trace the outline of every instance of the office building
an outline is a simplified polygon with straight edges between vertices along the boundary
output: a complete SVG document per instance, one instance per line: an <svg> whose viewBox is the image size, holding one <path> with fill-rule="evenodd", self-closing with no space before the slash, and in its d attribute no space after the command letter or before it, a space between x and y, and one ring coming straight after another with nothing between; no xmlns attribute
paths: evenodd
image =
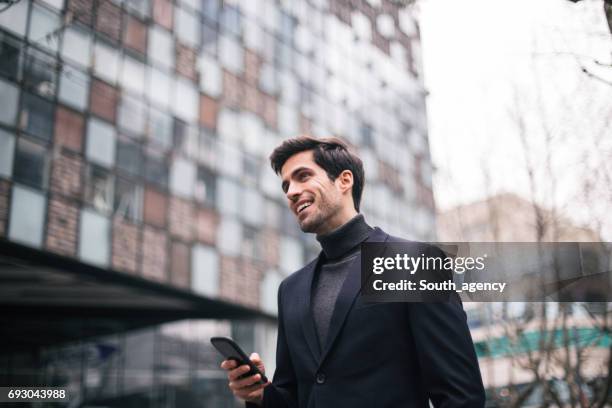
<svg viewBox="0 0 612 408"><path fill-rule="evenodd" d="M214 335L233 335L248 351L259 350L273 370L277 286L284 277L317 255L319 248L313 237L302 234L288 209L278 180L266 161L270 151L284 138L302 134L342 136L358 150L365 163L367 181L362 208L369 222L408 238L434 239L434 211L418 25L409 7L390 0L277 1L273 0L21 0L0 7L0 242L2 253L0 300L5 347L0 360L0 378L4 385L34 384L69 387L80 404L94 406L230 406L234 403L207 337Z"/></svg>

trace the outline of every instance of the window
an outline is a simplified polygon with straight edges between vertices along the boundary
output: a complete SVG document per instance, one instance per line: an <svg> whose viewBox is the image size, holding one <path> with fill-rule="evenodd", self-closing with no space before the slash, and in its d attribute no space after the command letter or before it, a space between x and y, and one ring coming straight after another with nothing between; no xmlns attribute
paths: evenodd
<svg viewBox="0 0 612 408"><path fill-rule="evenodd" d="M168 184L168 166L165 159L163 155L152 151L148 151L146 155L145 161L144 174L145 179L148 181L164 188L166 188Z"/></svg>
<svg viewBox="0 0 612 408"><path fill-rule="evenodd" d="M304 253L303 247L298 240L283 235L280 240L279 257L280 255L279 265L286 273L290 273L298 269L303 265Z"/></svg>
<svg viewBox="0 0 612 408"><path fill-rule="evenodd" d="M30 2L28 1L19 1L11 6L10 8L0 13L0 26L21 36L25 36L27 19Z"/></svg>
<svg viewBox="0 0 612 408"><path fill-rule="evenodd" d="M293 50L290 46L285 43L276 40L276 55L278 64L282 67L288 70L292 68L293 57L294 55Z"/></svg>
<svg viewBox="0 0 612 408"><path fill-rule="evenodd" d="M116 83L119 72L119 55L117 51L111 47L108 46L103 43L97 42L94 48L94 71L96 75L112 84Z"/></svg>
<svg viewBox="0 0 612 408"><path fill-rule="evenodd" d="M294 32L296 23L294 18L285 12L281 12L280 27L280 36L284 43L291 45L293 44Z"/></svg>
<svg viewBox="0 0 612 408"><path fill-rule="evenodd" d="M15 139L14 135L0 128L0 177L11 177L12 173L14 152L15 148Z"/></svg>
<svg viewBox="0 0 612 408"><path fill-rule="evenodd" d="M220 0L209 0L202 2L202 12L205 17L210 21L214 22L218 20L218 15L220 7Z"/></svg>
<svg viewBox="0 0 612 408"><path fill-rule="evenodd" d="M14 180L30 186L41 189L46 186L48 175L48 156L45 147L22 138L17 141L17 148L15 156L15 165Z"/></svg>
<svg viewBox="0 0 612 408"><path fill-rule="evenodd" d="M274 172L270 171L265 171L261 173L260 187L261 191L265 193L268 196L273 198L276 197L286 200L284 194L281 189L279 179Z"/></svg>
<svg viewBox="0 0 612 408"><path fill-rule="evenodd" d="M205 93L215 98L221 96L222 90L222 71L216 60L203 54L199 59L200 81L200 89Z"/></svg>
<svg viewBox="0 0 612 408"><path fill-rule="evenodd" d="M276 6L274 0L264 0L262 3L262 13L263 25L271 32L277 32L280 18L280 8Z"/></svg>
<svg viewBox="0 0 612 408"><path fill-rule="evenodd" d="M120 178L116 179L114 210L115 214L133 222L137 222L141 220L142 210L142 188L134 183L128 181Z"/></svg>
<svg viewBox="0 0 612 408"><path fill-rule="evenodd" d="M365 147L374 148L374 140L373 129L370 125L363 123L362 122L360 129L361 142Z"/></svg>
<svg viewBox="0 0 612 408"><path fill-rule="evenodd" d="M87 167L85 189L85 201L90 205L99 211L105 213L111 210L113 198L113 177L111 173L105 169L96 165L90 165Z"/></svg>
<svg viewBox="0 0 612 408"><path fill-rule="evenodd" d="M259 178L259 160L255 157L251 155L245 154L243 157L243 179L245 183L252 186L256 186Z"/></svg>
<svg viewBox="0 0 612 408"><path fill-rule="evenodd" d="M352 26L355 33L359 38L368 42L371 41L372 35L372 25L370 19L360 12L357 12L352 14Z"/></svg>
<svg viewBox="0 0 612 408"><path fill-rule="evenodd" d="M172 145L173 127L173 118L163 111L151 108L149 112L149 136L153 144L167 150Z"/></svg>
<svg viewBox="0 0 612 408"><path fill-rule="evenodd" d="M192 249L192 288L194 291L207 296L217 296L219 289L219 261L217 252L213 248L199 244L195 244Z"/></svg>
<svg viewBox="0 0 612 408"><path fill-rule="evenodd" d="M210 25L205 22L201 25L202 31L202 50L207 53L211 55L216 55L217 51L218 37L218 32L216 27Z"/></svg>
<svg viewBox="0 0 612 408"><path fill-rule="evenodd" d="M30 20L28 38L31 42L52 51L57 51L60 37L62 30L61 20L59 15L54 13L43 7L34 4Z"/></svg>
<svg viewBox="0 0 612 408"><path fill-rule="evenodd" d="M17 112L19 91L17 87L13 83L5 81L0 78L0 100L2 108L0 111L0 122L10 125L14 125Z"/></svg>
<svg viewBox="0 0 612 408"><path fill-rule="evenodd" d="M256 229L250 226L244 225L243 228L243 236L241 248L241 254L249 258L257 260L261 260L263 257L262 240L258 238Z"/></svg>
<svg viewBox="0 0 612 408"><path fill-rule="evenodd" d="M294 237L300 237L302 234L298 224L293 213L287 206L283 206L281 214L281 230L283 234L290 235Z"/></svg>
<svg viewBox="0 0 612 408"><path fill-rule="evenodd" d="M241 22L241 16L238 10L238 8L227 4L225 4L222 10L221 17L221 25L222 29L231 34L236 36L240 36L242 31Z"/></svg>
<svg viewBox="0 0 612 408"><path fill-rule="evenodd" d="M25 58L24 71L24 83L25 87L41 95L51 97L55 95L57 75L57 59L46 53L31 47L27 51Z"/></svg>
<svg viewBox="0 0 612 408"><path fill-rule="evenodd" d="M140 145L131 141L126 138L119 138L117 145L117 167L127 173L134 176L140 175L141 171L142 155L140 149Z"/></svg>
<svg viewBox="0 0 612 408"><path fill-rule="evenodd" d="M290 73L286 72L281 77L280 81L282 85L281 86L282 94L281 98L283 102L293 106L299 105L300 99L300 83L297 77Z"/></svg>
<svg viewBox="0 0 612 408"><path fill-rule="evenodd" d="M108 264L110 252L109 244L110 230L110 223L107 218L91 210L86 209L82 211L80 222L79 245L79 257L85 261L104 266Z"/></svg>
<svg viewBox="0 0 612 408"><path fill-rule="evenodd" d="M126 9L141 17L145 18L149 16L149 12L150 8L149 0L125 0L125 5Z"/></svg>
<svg viewBox="0 0 612 408"><path fill-rule="evenodd" d="M45 3L54 8L60 11L63 9L64 4L64 0L43 0L44 2Z"/></svg>
<svg viewBox="0 0 612 408"><path fill-rule="evenodd" d="M262 27L253 20L245 19L244 22L244 38L245 46L257 52L261 52L263 47L263 35L264 35Z"/></svg>
<svg viewBox="0 0 612 408"><path fill-rule="evenodd" d="M87 107L88 99L90 78L87 74L68 65L63 65L60 80L59 98L62 102L79 110L83 110Z"/></svg>
<svg viewBox="0 0 612 408"><path fill-rule="evenodd" d="M283 103L278 103L278 124L279 130L281 134L297 134L299 131L299 117L298 113L297 108Z"/></svg>
<svg viewBox="0 0 612 408"><path fill-rule="evenodd" d="M276 229L279 229L280 225L281 210L279 205L277 202L267 199L266 198L264 206L264 218L263 223L268 227Z"/></svg>
<svg viewBox="0 0 612 408"><path fill-rule="evenodd" d="M174 123L174 149L179 152L181 152L190 157L197 157L198 151L198 128L195 126L191 126L180 120L175 118Z"/></svg>
<svg viewBox="0 0 612 408"><path fill-rule="evenodd" d="M9 236L11 240L22 242L29 245L38 247L42 246L46 201L43 194L18 186L14 186L12 193Z"/></svg>
<svg viewBox="0 0 612 408"><path fill-rule="evenodd" d="M264 208L263 210L264 201L262 195L256 190L252 188L245 188L244 191L242 200L244 203L248 203L248 211L241 211L242 219L249 224L253 226L260 226L262 223L264 215Z"/></svg>
<svg viewBox="0 0 612 408"><path fill-rule="evenodd" d="M235 74L241 74L244 68L243 66L244 60L244 48L240 44L230 37L226 36L221 36L219 43L219 50L220 54L219 57L221 64L231 72Z"/></svg>
<svg viewBox="0 0 612 408"><path fill-rule="evenodd" d="M14 80L18 78L21 61L20 59L22 42L4 32L0 31L0 74L8 77ZM16 5L11 6L16 8ZM1 16L4 13L0 13Z"/></svg>
<svg viewBox="0 0 612 408"><path fill-rule="evenodd" d="M196 168L193 162L180 158L176 158L172 164L170 172L170 188L173 194L179 195L188 198L192 196L196 177Z"/></svg>
<svg viewBox="0 0 612 408"><path fill-rule="evenodd" d="M388 39L393 37L395 33L395 26L394 21L391 15L387 14L378 14L376 21L376 27L378 32L384 37Z"/></svg>
<svg viewBox="0 0 612 408"><path fill-rule="evenodd" d="M199 113L199 95L197 90L190 81L177 78L175 82L173 109L175 115L186 121L191 122L197 121Z"/></svg>
<svg viewBox="0 0 612 408"><path fill-rule="evenodd" d="M217 164L218 152L218 147L217 140L214 133L209 130L203 127L201 130L199 142L199 153L198 158L199 162L207 164L210 168L214 168Z"/></svg>
<svg viewBox="0 0 612 408"><path fill-rule="evenodd" d="M208 169L204 167L200 166L198 168L194 194L197 201L206 204L210 206L214 206L216 198L216 178L213 172Z"/></svg>
<svg viewBox="0 0 612 408"><path fill-rule="evenodd" d="M31 135L36 136L47 141L51 140L53 134L54 112L54 107L52 103L38 96L25 92L22 95L22 107L20 119L20 127Z"/></svg>
<svg viewBox="0 0 612 408"><path fill-rule="evenodd" d="M222 214L239 215L240 209L240 187L234 182L226 178L219 178L218 181L217 207Z"/></svg>
<svg viewBox="0 0 612 408"><path fill-rule="evenodd" d="M134 136L139 136L144 133L146 121L146 115L145 106L141 98L137 98L129 96L124 93L121 99L118 111L118 119L117 121L120 128L127 131Z"/></svg>
<svg viewBox="0 0 612 408"><path fill-rule="evenodd" d="M218 123L217 127L219 136L223 143L230 143L234 145L239 143L241 134L241 123L239 114L235 111L225 108L220 110L218 117Z"/></svg>
<svg viewBox="0 0 612 408"><path fill-rule="evenodd" d="M89 33L82 29L75 27L67 27L64 32L64 35L62 47L62 57L68 59L81 65L87 68L90 64L91 54L91 37Z"/></svg>
<svg viewBox="0 0 612 408"><path fill-rule="evenodd" d="M124 88L136 93L140 94L144 92L144 87L145 73L143 64L135 59L124 55L120 81L120 83Z"/></svg>
<svg viewBox="0 0 612 408"><path fill-rule="evenodd" d="M205 1L197 0L179 0L179 3L183 6L187 6L189 12L195 15L200 15L197 12L201 11L202 4L200 3L206 3L211 1L209 0Z"/></svg>
<svg viewBox="0 0 612 408"><path fill-rule="evenodd" d="M185 9L176 7L175 10L175 17L176 19L175 30L179 40L184 44L196 49L200 38L199 28L200 24L196 16L193 12L187 11Z"/></svg>
<svg viewBox="0 0 612 408"><path fill-rule="evenodd" d="M282 280L281 276L278 272L274 271L268 271L265 275L260 285L260 306L262 310L268 313L275 315L278 314L276 297L277 297L279 287Z"/></svg>
<svg viewBox="0 0 612 408"><path fill-rule="evenodd" d="M165 73L157 69L150 67L149 70L149 74L148 95L150 99L161 107L168 107L170 102L171 86L171 77Z"/></svg>
<svg viewBox="0 0 612 408"><path fill-rule="evenodd" d="M151 26L148 38L148 55L153 61L160 65L171 69L174 65L175 52L174 47L174 41L171 34L167 31L158 26Z"/></svg>
<svg viewBox="0 0 612 408"><path fill-rule="evenodd" d="M278 86L276 74L275 70L273 66L269 64L263 64L260 75L259 84L263 91L269 94L275 94L278 90Z"/></svg>
<svg viewBox="0 0 612 408"><path fill-rule="evenodd" d="M96 118L91 118L88 123L87 134L87 140L86 155L88 159L92 161L107 167L112 167L115 161L115 151L116 135L113 127L106 123Z"/></svg>
<svg viewBox="0 0 612 408"><path fill-rule="evenodd" d="M242 242L242 225L234 219L226 217L222 217L218 232L218 247L220 252L225 255L234 256L240 255L241 251L240 245L237 244Z"/></svg>
<svg viewBox="0 0 612 408"><path fill-rule="evenodd" d="M242 175L243 172L242 167L243 163L242 156L242 152L238 149L230 145L226 144L220 144L220 162L219 171L226 175L238 178Z"/></svg>
<svg viewBox="0 0 612 408"><path fill-rule="evenodd" d="M276 39L272 33L264 31L262 31L261 37L262 45L261 50L261 54L265 60L271 63L276 60L275 56L276 48Z"/></svg>

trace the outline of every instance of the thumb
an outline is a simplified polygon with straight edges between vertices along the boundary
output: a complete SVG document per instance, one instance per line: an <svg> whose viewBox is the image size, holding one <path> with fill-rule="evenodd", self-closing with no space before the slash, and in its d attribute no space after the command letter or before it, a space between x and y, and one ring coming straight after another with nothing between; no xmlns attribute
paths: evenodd
<svg viewBox="0 0 612 408"><path fill-rule="evenodd" d="M258 368L262 373L265 373L265 367L258 353L252 353L249 358Z"/></svg>

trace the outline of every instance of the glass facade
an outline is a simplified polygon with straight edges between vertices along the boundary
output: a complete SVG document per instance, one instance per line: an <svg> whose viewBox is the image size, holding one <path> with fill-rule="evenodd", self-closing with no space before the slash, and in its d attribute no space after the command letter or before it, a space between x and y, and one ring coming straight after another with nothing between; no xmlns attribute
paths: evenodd
<svg viewBox="0 0 612 408"><path fill-rule="evenodd" d="M221 360L217 352L209 344L209 337L221 335L235 338L245 350L253 351L255 342L253 324L231 323L227 321L185 320L179 322L160 325L150 328L132 330L116 335L101 336L91 340L69 342L60 345L47 347L35 353L20 350L12 353L0 355L0 383L15 386L31 386L35 385L65 388L72 404L83 406L131 407L179 407L188 408L211 407L228 408L241 406L227 390L227 379L222 371L217 369ZM87 322L72 322L76 326L87 327ZM63 404L53 403L57 407Z"/></svg>
<svg viewBox="0 0 612 408"><path fill-rule="evenodd" d="M434 209L418 28L410 11L391 0L295 0L20 0L0 15L0 237L91 264L265 312L275 313L276 288L283 278L317 255L319 248L313 236L302 234L287 207L278 179L270 169L267 156L285 138L301 134L341 136L356 148L365 163L367 181L361 208L369 223L406 238L429 240L434 238ZM77 378L85 400L94 402L148 388L147 398L164 406L154 393L174 385L173 398L185 398L178 386L197 384L207 406L224 406L229 397L223 382L206 382L218 363L207 365L208 341L184 350L177 341L166 346L178 350L177 364L192 364L187 356L203 354L201 366L172 371L172 353L162 353L164 328L145 329L147 348L136 354L128 352L131 342L139 343L138 334L125 334L99 341L124 355L119 362L114 351L90 368L87 356L97 343L81 343L43 352L81 356L61 370L49 363L45 376L65 369L67 378ZM256 344L268 361L273 360L274 344ZM252 333L257 340L271 338L267 330L250 327ZM150 374L130 380L130 371ZM1 369L18 365L17 356Z"/></svg>

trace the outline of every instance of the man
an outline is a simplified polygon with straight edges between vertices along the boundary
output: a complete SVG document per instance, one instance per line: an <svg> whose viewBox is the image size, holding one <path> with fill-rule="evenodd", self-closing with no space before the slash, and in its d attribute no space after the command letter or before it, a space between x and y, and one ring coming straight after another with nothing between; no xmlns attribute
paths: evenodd
<svg viewBox="0 0 612 408"><path fill-rule="evenodd" d="M364 303L358 295L360 290L360 243L365 242L407 242L390 236L380 229L370 227L358 212L364 183L364 173L361 160L337 138L317 139L305 136L284 141L270 156L272 168L280 175L289 206L303 231L315 234L322 247L319 257L284 280L278 289L278 314L277 366L272 383L258 384L259 375L241 378L250 369L245 365L237 367L234 361L225 360L220 367L227 369L230 390L250 406L279 407L429 407L429 400L436 407L483 407L485 396L477 360L463 309L456 293L445 303ZM255 352L250 358L263 371L265 366ZM419 243L406 243L413 246L415 253L427 247Z"/></svg>

